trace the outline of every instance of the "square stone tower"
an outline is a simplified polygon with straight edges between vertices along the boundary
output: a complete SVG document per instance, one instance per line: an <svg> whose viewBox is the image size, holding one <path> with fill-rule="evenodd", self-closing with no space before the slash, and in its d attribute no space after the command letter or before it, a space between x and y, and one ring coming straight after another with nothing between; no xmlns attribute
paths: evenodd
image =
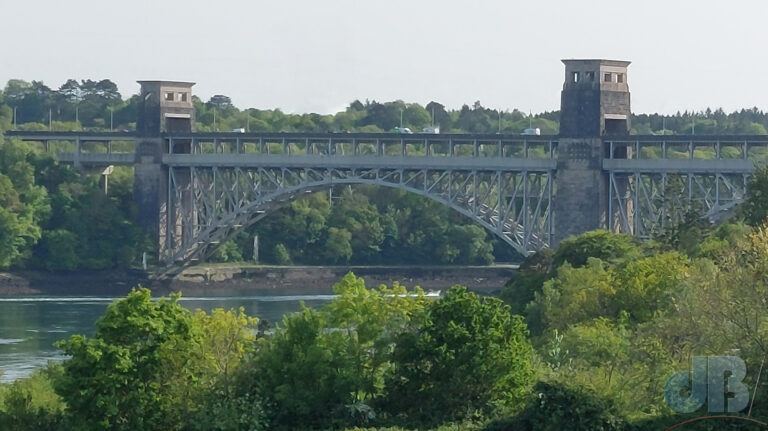
<svg viewBox="0 0 768 431"><path fill-rule="evenodd" d="M627 61L605 60L573 60L561 60L565 65L566 76L561 95L561 110L560 135L564 137L595 137L607 135L628 135L631 126L630 95L627 79L627 67L631 63Z"/></svg>
<svg viewBox="0 0 768 431"><path fill-rule="evenodd" d="M168 209L168 168L163 166L162 161L163 155L170 153L169 142L163 135L189 133L194 130L195 110L192 101L192 82L166 81L137 81L141 86L137 130L140 138L137 142L134 169L134 197L137 207L139 225L149 232L161 247L158 251L161 258L166 251L163 247L167 244L168 232L175 232L179 212ZM190 153L191 149L189 141L174 139L173 153ZM180 171L176 181L183 186L189 177Z"/></svg>
<svg viewBox="0 0 768 431"><path fill-rule="evenodd" d="M556 246L565 238L592 230L608 227L607 215L608 209L608 188L609 180L602 169L602 161L606 154L604 137L629 135L631 114L629 89L627 81L627 66L631 63L624 61L587 59L589 60L564 60L566 74L561 99L560 134L558 145L558 153L554 210L554 240L552 246ZM614 154L619 157L627 155Z"/></svg>
<svg viewBox="0 0 768 431"><path fill-rule="evenodd" d="M192 100L192 87L196 83L189 82L167 81L137 81L141 85L139 111L139 116L137 124L137 130L142 136L157 137L163 133L191 133L194 128L195 112Z"/></svg>

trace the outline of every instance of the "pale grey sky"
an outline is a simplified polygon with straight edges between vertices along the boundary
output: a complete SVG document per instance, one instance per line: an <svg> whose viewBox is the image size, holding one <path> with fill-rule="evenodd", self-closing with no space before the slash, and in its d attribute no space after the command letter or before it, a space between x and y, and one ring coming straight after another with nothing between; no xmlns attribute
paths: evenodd
<svg viewBox="0 0 768 431"><path fill-rule="evenodd" d="M564 77L563 58L605 58L632 61L628 75L634 113L645 113L722 107L728 111L756 106L768 111L768 0L532 0L528 1L498 0L275 0L271 1L191 0L0 0L0 83L12 78L41 80L55 89L67 79L112 79L125 97L138 91L135 81L149 78L196 81L195 93L206 101L213 94L227 94L238 107L280 108L287 112L336 112L355 99L427 103L433 99L453 109L480 100L485 107L539 111L559 109L560 92Z"/></svg>

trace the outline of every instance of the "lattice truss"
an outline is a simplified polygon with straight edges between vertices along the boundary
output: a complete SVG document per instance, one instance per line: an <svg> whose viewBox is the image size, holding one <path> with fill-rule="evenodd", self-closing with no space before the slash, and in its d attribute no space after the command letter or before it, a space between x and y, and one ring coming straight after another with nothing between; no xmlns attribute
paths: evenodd
<svg viewBox="0 0 768 431"><path fill-rule="evenodd" d="M524 255L547 246L553 233L551 213L553 188L552 172L410 169L366 168L282 168L178 167L169 167L168 211L161 211L161 254L168 264L206 258L215 248L207 245L222 243L277 208L305 193L324 189L341 184L370 184L397 188L420 194L451 207L482 225Z"/></svg>
<svg viewBox="0 0 768 431"><path fill-rule="evenodd" d="M644 173L640 172L628 173L609 172L609 219L615 232L627 233L642 238L650 238L683 221L688 214L696 214L704 216L713 221L721 215L743 201L746 191L747 175L740 173Z"/></svg>

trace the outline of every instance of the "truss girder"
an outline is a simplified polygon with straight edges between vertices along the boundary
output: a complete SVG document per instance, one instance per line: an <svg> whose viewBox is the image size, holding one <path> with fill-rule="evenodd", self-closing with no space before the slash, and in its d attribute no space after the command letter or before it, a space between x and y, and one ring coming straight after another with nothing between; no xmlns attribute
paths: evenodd
<svg viewBox="0 0 768 431"><path fill-rule="evenodd" d="M161 254L168 264L206 258L214 248L208 245L225 241L242 229L254 223L272 211L306 192L317 191L341 184L369 184L396 188L419 194L448 206L472 219L489 230L524 255L548 246L553 235L552 217L553 171L484 170L413 168L267 167L169 166L168 171L168 211L164 218L166 235L161 237Z"/></svg>
<svg viewBox="0 0 768 431"><path fill-rule="evenodd" d="M614 231L633 235L642 238L649 238L683 221L691 211L701 214L711 220L717 219L718 215L742 202L746 193L748 173L656 172L623 172L609 171L609 217Z"/></svg>

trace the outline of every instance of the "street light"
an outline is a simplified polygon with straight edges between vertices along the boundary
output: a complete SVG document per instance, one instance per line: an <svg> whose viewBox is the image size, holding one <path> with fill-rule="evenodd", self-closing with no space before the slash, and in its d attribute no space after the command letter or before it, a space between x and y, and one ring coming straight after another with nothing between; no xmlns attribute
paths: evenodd
<svg viewBox="0 0 768 431"><path fill-rule="evenodd" d="M113 173L114 167L113 165L109 165L109 166L105 168L101 174L104 178L104 191L105 197L108 193L108 176Z"/></svg>

